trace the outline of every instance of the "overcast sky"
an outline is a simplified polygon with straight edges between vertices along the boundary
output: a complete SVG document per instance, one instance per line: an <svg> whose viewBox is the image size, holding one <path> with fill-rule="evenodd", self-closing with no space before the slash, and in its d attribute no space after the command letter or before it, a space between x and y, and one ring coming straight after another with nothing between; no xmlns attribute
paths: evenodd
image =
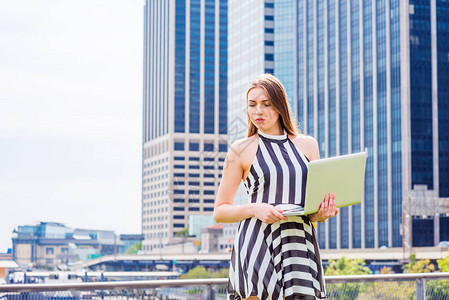
<svg viewBox="0 0 449 300"><path fill-rule="evenodd" d="M0 246L0 252L5 252L11 245L11 233L18 225L35 224L40 221L61 222L71 227L112 230L122 233L140 233L141 138L143 13L144 0L0 0Z"/></svg>

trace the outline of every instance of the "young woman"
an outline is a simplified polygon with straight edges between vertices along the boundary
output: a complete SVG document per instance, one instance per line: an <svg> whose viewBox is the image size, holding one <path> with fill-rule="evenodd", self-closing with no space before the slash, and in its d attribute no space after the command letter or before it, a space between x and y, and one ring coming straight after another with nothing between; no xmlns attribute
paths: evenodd
<svg viewBox="0 0 449 300"><path fill-rule="evenodd" d="M307 216L284 216L282 210L275 208L276 204L304 204L308 161L319 159L319 150L317 142L314 138L299 133L292 121L289 106L284 88L277 78L269 74L265 74L256 78L250 85L247 91L248 137L234 143L227 154L225 166L214 209L214 217L217 222L227 223L240 222L232 253L228 289L229 299L305 299L325 299L324 277L313 222L322 222L338 213L335 203L335 195L330 193L325 196L318 212ZM248 193L248 205L233 206L233 199L242 179Z"/></svg>

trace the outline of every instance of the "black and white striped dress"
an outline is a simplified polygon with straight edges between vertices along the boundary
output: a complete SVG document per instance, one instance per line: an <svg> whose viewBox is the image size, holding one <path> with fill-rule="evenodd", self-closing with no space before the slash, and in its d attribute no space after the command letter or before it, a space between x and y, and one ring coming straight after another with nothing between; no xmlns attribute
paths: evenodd
<svg viewBox="0 0 449 300"><path fill-rule="evenodd" d="M312 224L306 216L289 216L287 221L282 220L271 224L265 223L254 217L240 222L235 240L231 258L230 275L228 289L228 298L232 300L256 296L260 299L284 300L304 299L325 299L325 293L323 272L316 238L316 234ZM287 203L304 205L306 177L308 160L296 147L284 131L284 135L268 135L259 131L259 143L257 152L245 182L250 203L265 203L274 204Z"/></svg>

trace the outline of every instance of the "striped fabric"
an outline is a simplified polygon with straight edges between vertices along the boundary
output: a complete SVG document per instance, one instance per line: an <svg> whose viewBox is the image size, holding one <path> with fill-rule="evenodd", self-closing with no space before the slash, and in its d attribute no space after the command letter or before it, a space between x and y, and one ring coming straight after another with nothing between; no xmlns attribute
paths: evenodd
<svg viewBox="0 0 449 300"><path fill-rule="evenodd" d="M325 299L324 277L314 228L306 216L290 216L287 221L282 220L273 224L264 223L254 217L240 222L232 253L228 289L228 298L233 300L256 296L260 299L284 300L303 299ZM244 183L247 189L249 202L254 203L267 203L272 204L291 203L304 205L308 160L288 138L287 134L278 136L265 134L259 131L259 145L249 173Z"/></svg>

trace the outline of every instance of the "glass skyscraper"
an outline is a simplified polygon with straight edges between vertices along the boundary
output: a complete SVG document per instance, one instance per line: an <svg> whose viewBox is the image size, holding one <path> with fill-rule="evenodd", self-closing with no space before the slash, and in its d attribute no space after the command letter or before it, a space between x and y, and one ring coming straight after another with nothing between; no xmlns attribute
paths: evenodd
<svg viewBox="0 0 449 300"><path fill-rule="evenodd" d="M284 83L302 131L318 139L322 158L362 151L368 151L365 181L365 192L362 204L343 208L337 216L318 226L320 247L328 249L355 248L401 247L403 239L401 231L403 201L409 197L413 198L418 190L423 197L438 198L449 197L449 2L441 0L339 0L275 0L274 12L274 72ZM447 239L447 215L426 216L428 226L433 238L424 242L425 237L417 232L413 234L413 245L432 246L440 240Z"/></svg>
<svg viewBox="0 0 449 300"><path fill-rule="evenodd" d="M227 59L228 47L227 18L227 0L147 0L144 9L144 22L143 114L142 201L142 232L145 237L142 250L146 252L159 251L166 245L182 241L175 233L187 228L190 215L211 215L227 149Z"/></svg>
<svg viewBox="0 0 449 300"><path fill-rule="evenodd" d="M228 0L229 17L228 20L229 24L228 39L229 46L228 51L228 107L228 134L229 144L232 144L235 140L247 137L248 123L246 109L246 90L250 83L259 75L265 73L274 73L274 0L249 0L245 1L237 0ZM238 223L224 224L224 234L220 242L220 249L227 248L232 246ZM234 199L234 205L243 204L248 202L248 194L242 182Z"/></svg>

